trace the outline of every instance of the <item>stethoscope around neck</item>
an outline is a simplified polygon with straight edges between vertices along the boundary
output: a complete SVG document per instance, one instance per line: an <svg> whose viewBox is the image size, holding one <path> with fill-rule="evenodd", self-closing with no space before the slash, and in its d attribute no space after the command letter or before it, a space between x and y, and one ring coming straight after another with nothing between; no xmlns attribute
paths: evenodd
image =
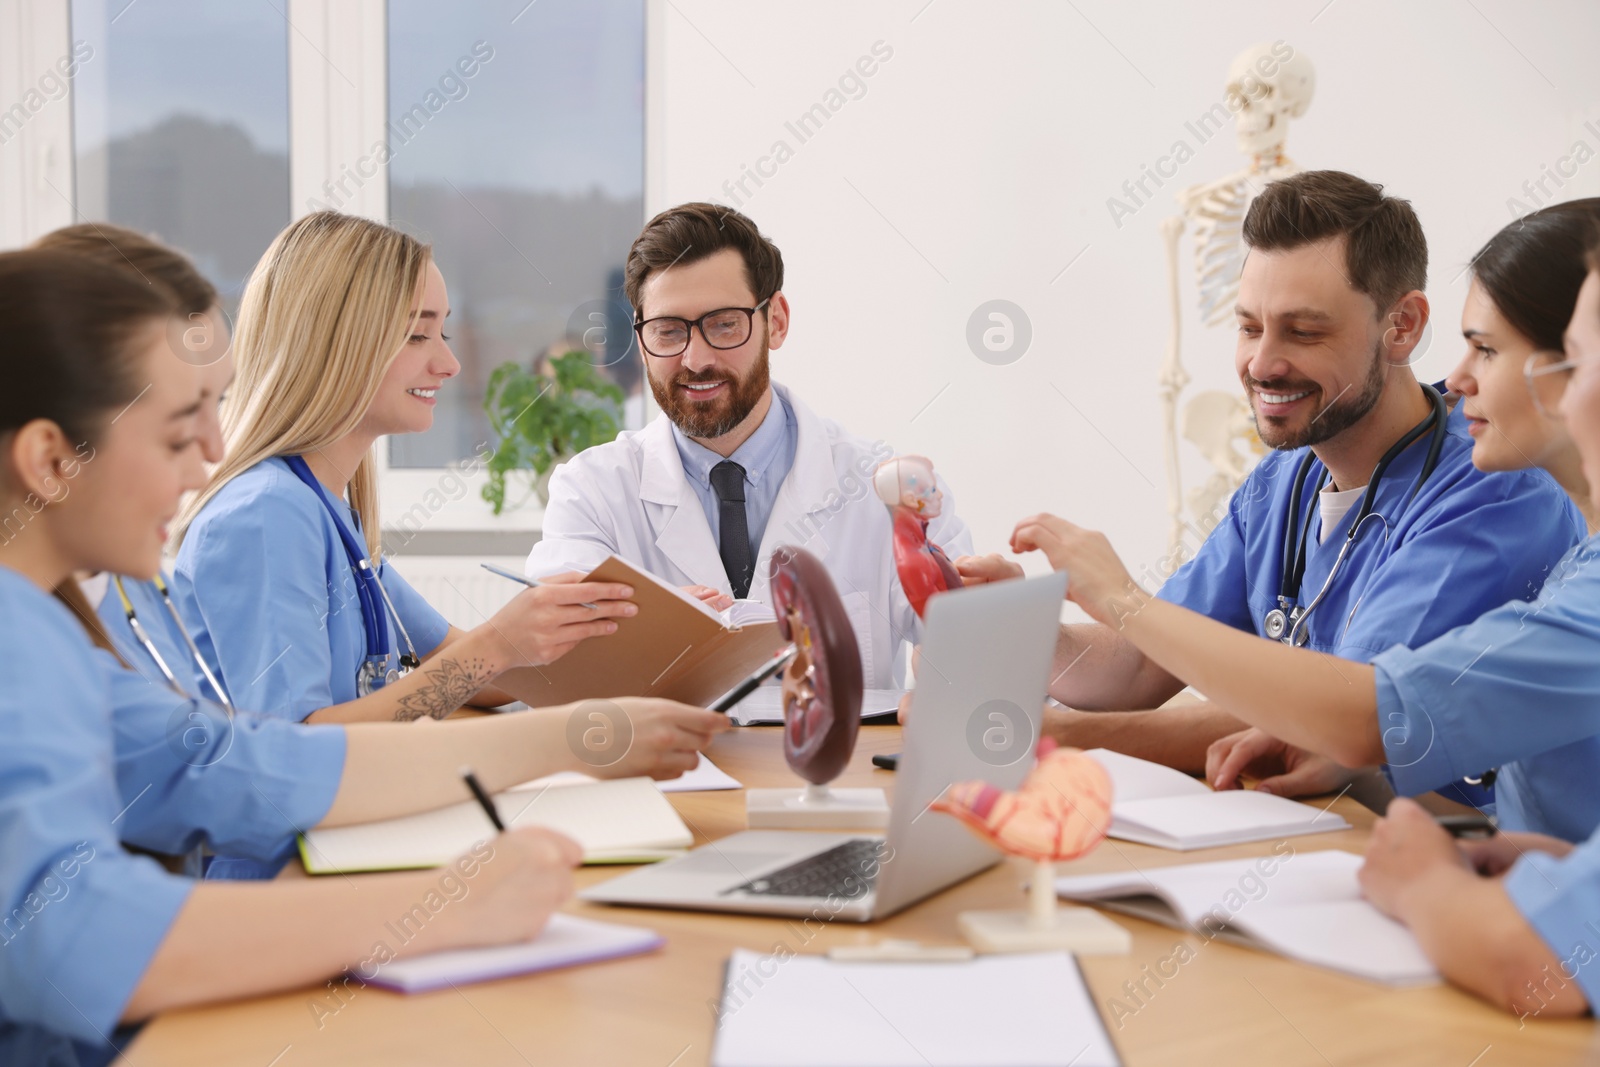
<svg viewBox="0 0 1600 1067"><path fill-rule="evenodd" d="M1265 614L1262 627L1267 638L1302 647L1309 640L1308 619L1328 594L1367 520L1374 517L1389 529L1389 519L1373 510L1377 494L1388 465L1423 435L1432 432L1429 450L1419 475L1401 508L1409 505L1436 467L1447 436L1448 411L1440 394L1427 384L1420 385L1430 402L1430 413L1396 442L1378 462L1328 576L1312 601L1304 607L1299 605L1300 589L1306 566L1311 524L1317 510L1308 504L1302 519L1301 511L1303 488L1313 467L1319 462L1313 451L1308 450L1297 471L1293 485L1290 507L1283 536L1278 606ZM1316 484L1318 492L1327 479L1326 468Z"/></svg>
<svg viewBox="0 0 1600 1067"><path fill-rule="evenodd" d="M227 692L209 667L189 633L172 601L167 584L158 573L152 581L163 598L164 605L200 672L215 694L218 701L230 717L234 714L234 706ZM180 694L187 695L186 689L178 680L171 666L167 663L138 617L131 599L127 594L121 575L112 575L112 581L118 593L131 632L153 661L169 685Z"/></svg>
<svg viewBox="0 0 1600 1067"><path fill-rule="evenodd" d="M292 455L282 457L292 472L314 492L332 518L353 573L361 609L366 652L357 674L357 696L366 696L421 665L413 643L367 554L366 547L330 500L302 456ZM391 616L408 650L399 657L400 669L390 668L389 663L393 648L388 627Z"/></svg>

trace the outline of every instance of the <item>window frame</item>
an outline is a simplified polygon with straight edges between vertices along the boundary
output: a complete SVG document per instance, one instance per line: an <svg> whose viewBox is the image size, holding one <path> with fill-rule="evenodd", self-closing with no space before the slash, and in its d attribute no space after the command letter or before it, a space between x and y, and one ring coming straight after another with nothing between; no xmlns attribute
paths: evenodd
<svg viewBox="0 0 1600 1067"><path fill-rule="evenodd" d="M323 186L360 160L374 142L386 138L388 75L387 0L288 0L290 219L299 218L313 210L309 201L324 199ZM20 247L76 218L72 102L70 86L66 97L46 103L0 150L0 248ZM480 463L475 473L465 474L457 467L397 468L390 466L386 439L375 448L384 531L406 531L400 524L422 506L428 531L444 533L475 532L539 533L544 512L535 499L502 516L494 516L480 494L488 478ZM70 0L13 0L0 6L0 106L9 109L59 57L70 52ZM644 206L646 218L662 203L664 183L662 69L667 0L645 0ZM388 223L389 168L382 162L342 204L342 210ZM659 412L647 390L644 415L648 424ZM453 476L466 483L466 491L452 500Z"/></svg>

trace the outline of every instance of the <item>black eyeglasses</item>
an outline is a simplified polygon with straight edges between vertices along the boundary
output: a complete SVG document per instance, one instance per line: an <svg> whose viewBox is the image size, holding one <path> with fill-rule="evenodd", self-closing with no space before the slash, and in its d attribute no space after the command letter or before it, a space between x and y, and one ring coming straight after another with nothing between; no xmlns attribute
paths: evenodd
<svg viewBox="0 0 1600 1067"><path fill-rule="evenodd" d="M654 357L669 358L682 354L688 347L693 329L698 328L705 342L712 348L722 350L736 348L748 341L752 332L754 314L767 306L770 298L752 308L732 307L709 311L695 320L666 316L636 322L634 328L645 351Z"/></svg>

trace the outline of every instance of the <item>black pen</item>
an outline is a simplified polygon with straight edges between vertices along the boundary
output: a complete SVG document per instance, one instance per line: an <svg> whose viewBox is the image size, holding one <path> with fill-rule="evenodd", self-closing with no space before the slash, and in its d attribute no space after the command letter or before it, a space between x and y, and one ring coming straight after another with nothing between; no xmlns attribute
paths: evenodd
<svg viewBox="0 0 1600 1067"><path fill-rule="evenodd" d="M460 773L463 780L475 798L479 803L497 831L504 833L506 828L498 813L492 797L486 792L470 768L462 767Z"/></svg>
<svg viewBox="0 0 1600 1067"><path fill-rule="evenodd" d="M791 644L778 652L774 657L731 690L714 704L709 710L725 714L754 691L760 685L787 665L797 652L796 646Z"/></svg>
<svg viewBox="0 0 1600 1067"><path fill-rule="evenodd" d="M1490 816L1479 814L1463 814L1435 815L1436 821L1454 837L1458 838L1481 839L1494 836L1497 831L1496 821Z"/></svg>
<svg viewBox="0 0 1600 1067"><path fill-rule="evenodd" d="M480 563L483 568L495 574L523 584L532 588L538 588L547 584L498 566L487 563ZM583 602L579 606L592 610L598 610L598 606L593 603Z"/></svg>

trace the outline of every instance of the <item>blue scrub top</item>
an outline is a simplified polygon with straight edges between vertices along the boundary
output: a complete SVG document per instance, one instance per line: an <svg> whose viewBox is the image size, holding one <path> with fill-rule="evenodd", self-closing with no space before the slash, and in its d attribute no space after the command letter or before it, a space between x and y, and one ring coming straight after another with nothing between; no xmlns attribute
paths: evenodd
<svg viewBox="0 0 1600 1067"><path fill-rule="evenodd" d="M154 582L122 577L122 584L141 626L174 675L185 694L215 697L165 605L163 596ZM127 665L155 684L166 685L166 679L147 648L135 636L118 593L115 579L108 575L103 596L96 606L103 632Z"/></svg>
<svg viewBox="0 0 1600 1067"><path fill-rule="evenodd" d="M367 651L356 581L326 501L341 511L361 537L353 511L320 485L314 490L298 479L282 458L264 460L234 478L204 507L186 532L177 560L172 595L203 656L239 707L257 708L298 721L317 710L357 699L356 676ZM379 576L420 657L425 657L445 640L449 624L385 561ZM391 667L406 646L391 616L388 621L392 644Z"/></svg>
<svg viewBox="0 0 1600 1067"><path fill-rule="evenodd" d="M1600 834L1594 835L1562 859L1537 850L1525 853L1507 874L1503 883L1511 901L1560 961L1561 977L1576 981L1592 1008L1600 1004ZM1540 1002L1529 996L1523 1000L1524 1011L1535 1012Z"/></svg>
<svg viewBox="0 0 1600 1067"><path fill-rule="evenodd" d="M1431 436L1425 434L1391 463L1378 491L1373 512L1388 519L1388 534L1376 517L1368 519L1326 597L1306 621L1309 648L1364 663L1396 644L1416 647L1511 600L1532 598L1552 565L1585 535L1579 510L1547 473L1537 470L1484 474L1471 465L1472 442L1458 404L1447 420L1447 436L1436 467L1415 498L1406 504L1425 460ZM1162 586L1157 596L1246 631L1264 635L1264 616L1277 606L1285 531L1295 474L1306 450L1268 454L1235 493L1224 516L1195 555ZM1319 518L1313 520L1300 602L1308 605L1325 583L1357 510L1354 506L1327 540L1318 542ZM1317 509L1314 488L1323 467L1317 462L1303 487L1301 514Z"/></svg>
<svg viewBox="0 0 1600 1067"><path fill-rule="evenodd" d="M331 806L343 771L346 734L337 727L306 728L242 714L230 720L220 708L150 683L92 646L82 625L64 605L15 572L0 566L0 646L8 650L8 674L0 696L0 899L0 1062L35 1062L11 1058L104 1050L122 1011L194 884L121 847L122 841L178 855L203 842L220 852L262 857L278 854L297 830L320 823Z"/></svg>
<svg viewBox="0 0 1600 1067"><path fill-rule="evenodd" d="M1496 813L1505 829L1538 831L1575 842L1589 838L1600 825L1600 568L1600 538L1591 536L1560 561L1533 602L1511 602L1417 649L1394 648L1375 658L1379 721L1390 775L1399 791L1423 792L1462 774L1499 766Z"/></svg>

